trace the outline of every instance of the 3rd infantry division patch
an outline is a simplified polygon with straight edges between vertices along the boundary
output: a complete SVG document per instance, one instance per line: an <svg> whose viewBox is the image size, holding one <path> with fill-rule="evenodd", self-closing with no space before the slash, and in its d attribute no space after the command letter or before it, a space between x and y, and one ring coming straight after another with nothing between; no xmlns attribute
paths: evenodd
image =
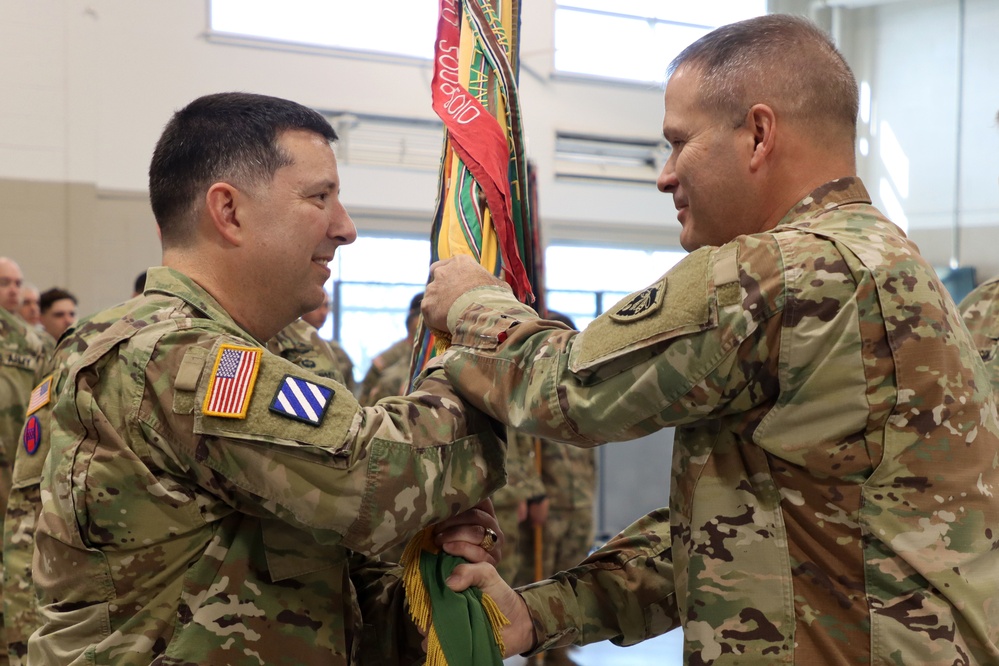
<svg viewBox="0 0 999 666"><path fill-rule="evenodd" d="M270 410L282 416L303 422L315 426L320 425L335 392L331 388L297 377L285 375L270 406Z"/></svg>

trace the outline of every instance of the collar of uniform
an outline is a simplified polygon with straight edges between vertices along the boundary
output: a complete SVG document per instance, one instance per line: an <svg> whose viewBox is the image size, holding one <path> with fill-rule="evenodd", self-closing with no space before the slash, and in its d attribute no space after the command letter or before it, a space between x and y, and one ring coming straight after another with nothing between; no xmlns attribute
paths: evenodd
<svg viewBox="0 0 999 666"><path fill-rule="evenodd" d="M168 267L161 266L148 269L144 293L159 293L179 298L196 310L203 313L205 317L230 326L241 332L243 337L247 340L256 340L252 335L244 330L233 320L231 316L208 292L189 277L178 271Z"/></svg>
<svg viewBox="0 0 999 666"><path fill-rule="evenodd" d="M857 177L846 177L827 182L814 190L791 209L779 223L777 227L793 222L799 221L802 216L819 213L848 204L860 203L871 204L871 198L862 181Z"/></svg>

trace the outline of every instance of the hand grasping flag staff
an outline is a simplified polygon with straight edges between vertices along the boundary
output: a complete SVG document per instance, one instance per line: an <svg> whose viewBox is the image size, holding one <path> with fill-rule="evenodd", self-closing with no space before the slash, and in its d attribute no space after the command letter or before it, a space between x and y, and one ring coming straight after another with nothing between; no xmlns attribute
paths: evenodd
<svg viewBox="0 0 999 666"><path fill-rule="evenodd" d="M529 184L517 87L520 11L520 0L440 0L432 89L433 107L444 123L445 131L438 198L431 239L432 262L465 253L476 258L483 267L506 280L521 301L536 304L537 235L531 221ZM428 635L428 666L471 666L502 663L501 626L507 622L489 598L474 590L454 594L443 582L462 560L437 550L427 529L413 538L403 556L407 596L414 621ZM448 342L446 335L426 330L421 322L412 371L415 376Z"/></svg>

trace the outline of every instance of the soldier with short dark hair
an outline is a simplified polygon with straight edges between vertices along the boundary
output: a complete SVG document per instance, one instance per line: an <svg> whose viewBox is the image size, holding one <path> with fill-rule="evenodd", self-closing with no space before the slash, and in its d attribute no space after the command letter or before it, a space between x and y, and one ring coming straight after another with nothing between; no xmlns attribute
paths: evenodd
<svg viewBox="0 0 999 666"><path fill-rule="evenodd" d="M161 232L164 266L149 269L144 293L118 319L101 317L77 330L88 344L69 371L52 413L51 451L43 472L33 571L42 625L27 641L30 663L298 664L415 663L423 661L422 638L409 618L398 569L367 558L447 517L434 532L453 554L494 562L495 518L477 504L503 483L503 446L494 424L454 394L438 369L428 369L409 396L362 409L341 383L306 371L265 349L264 343L321 302L334 252L355 239L354 225L339 199L340 181L331 143L337 136L321 114L288 100L245 93L222 93L198 98L173 115L157 144L150 168L150 200Z"/></svg>
<svg viewBox="0 0 999 666"><path fill-rule="evenodd" d="M805 19L772 14L719 28L693 43L673 61L665 93L664 135L672 149L657 185L674 200L687 257L652 285L622 300L579 333L540 319L478 265L460 257L434 265L423 306L429 325L452 332L453 348L445 363L448 378L464 397L513 428L585 446L638 437L671 425L677 428L671 468L670 504L635 523L576 567L514 593L484 564L461 565L448 583L454 590L475 584L494 597L512 621L503 637L509 653L606 640L628 645L682 626L685 664L823 663L976 664L999 663L999 426L989 377L956 308L934 271L902 231L876 210L856 173L854 149L858 94L853 74L826 34Z"/></svg>
<svg viewBox="0 0 999 666"><path fill-rule="evenodd" d="M77 316L77 299L72 293L64 289L56 287L45 291L39 296L40 316L41 322L45 330L53 340L58 341L62 334L76 322Z"/></svg>

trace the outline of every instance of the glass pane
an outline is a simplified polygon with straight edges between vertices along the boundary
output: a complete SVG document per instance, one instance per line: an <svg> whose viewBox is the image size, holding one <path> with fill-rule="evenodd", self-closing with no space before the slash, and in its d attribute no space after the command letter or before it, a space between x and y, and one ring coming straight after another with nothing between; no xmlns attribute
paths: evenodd
<svg viewBox="0 0 999 666"><path fill-rule="evenodd" d="M354 375L357 382L361 382L371 364L371 360L394 343L407 335L404 322L405 312L400 313L344 311L342 315L341 336L340 342L354 364Z"/></svg>
<svg viewBox="0 0 999 666"><path fill-rule="evenodd" d="M353 2L346 0L283 0L279 3L272 0L211 0L211 28L217 31L291 42L384 52L426 58L432 57L437 18L438 4L433 0L381 0L377 3Z"/></svg>
<svg viewBox="0 0 999 666"><path fill-rule="evenodd" d="M581 319L586 317L593 318L597 313L597 297L593 292L571 291L547 291L546 296L547 307L551 310L559 312L570 317L579 328Z"/></svg>
<svg viewBox="0 0 999 666"><path fill-rule="evenodd" d="M667 64L688 45L717 26L766 13L766 0L719 0L695 2L683 0L560 0L555 19L555 70L605 77L654 82L663 82ZM593 48L593 35L599 35L603 48Z"/></svg>
<svg viewBox="0 0 999 666"><path fill-rule="evenodd" d="M603 77L647 81L663 81L668 63L656 55L654 47L654 32L648 21L557 9L555 25L555 66L558 71L580 73ZM605 48L593 48L593 35L600 35Z"/></svg>
<svg viewBox="0 0 999 666"><path fill-rule="evenodd" d="M601 293L601 315L616 304L626 296L627 296L635 292L618 292L610 291Z"/></svg>
<svg viewBox="0 0 999 666"><path fill-rule="evenodd" d="M353 361L355 378L358 382L362 380L373 358L406 335L405 319L412 297L423 290L424 285L391 285L353 284L345 283L340 285L341 307L341 321L340 342Z"/></svg>
<svg viewBox="0 0 999 666"><path fill-rule="evenodd" d="M639 290L650 284L680 261L687 254L683 251L655 251L554 245L548 247L546 253L546 267L547 285L549 289L602 291L613 290L629 293Z"/></svg>
<svg viewBox="0 0 999 666"><path fill-rule="evenodd" d="M653 31L653 48L655 52L654 61L663 63L663 74L661 78L665 80L665 69L685 48L701 37L709 33L711 29L693 27L668 23L657 23Z"/></svg>
<svg viewBox="0 0 999 666"><path fill-rule="evenodd" d="M336 255L336 267L332 268L334 278L351 282L369 282L425 284L429 273L430 257L430 244L428 240L375 237L360 237L352 244L338 249Z"/></svg>
<svg viewBox="0 0 999 666"><path fill-rule="evenodd" d="M766 0L701 0L695 3L688 0L559 0L558 5L564 7L573 7L631 15L715 27L766 13Z"/></svg>

